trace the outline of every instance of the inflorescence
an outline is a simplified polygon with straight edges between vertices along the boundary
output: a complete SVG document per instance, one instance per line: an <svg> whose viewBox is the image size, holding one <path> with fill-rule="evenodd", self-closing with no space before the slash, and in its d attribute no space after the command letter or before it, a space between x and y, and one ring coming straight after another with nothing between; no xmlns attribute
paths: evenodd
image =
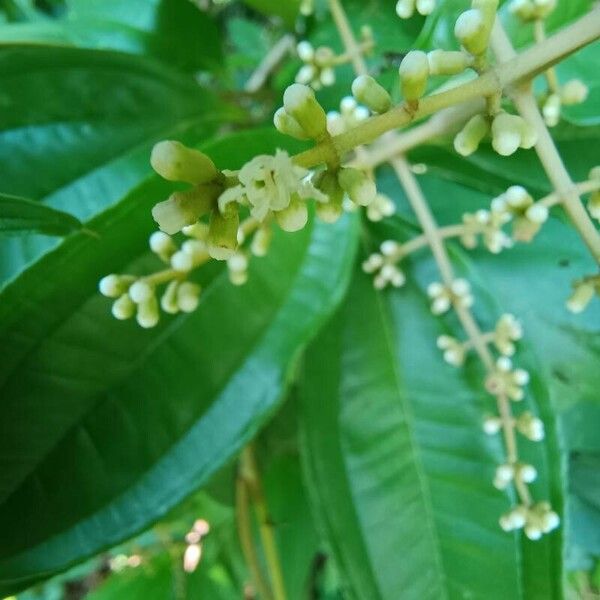
<svg viewBox="0 0 600 600"><path fill-rule="evenodd" d="M219 169L206 154L175 141L162 141L153 148L150 164L163 179L189 185L155 206L152 213L160 229L150 237L150 248L164 267L151 275L108 275L100 281L100 292L113 300L112 311L117 320L135 317L142 328L154 327L159 321L161 308L167 314L194 312L200 301L201 288L193 279L193 272L211 260L225 261L233 285L243 285L248 279L249 259L267 255L274 226L291 233L305 227L309 218L308 203L314 203L317 217L326 222L335 222L345 211L365 208L366 217L374 222L391 216L395 210L393 200L378 192L371 172L346 164L335 148L335 137L367 123L371 115L383 114L394 108L390 93L367 73L358 75L351 86L352 95L342 99L339 110L326 114L312 90L334 83L336 66L350 61L349 54L337 55L328 47L315 48L307 41L301 41L296 49L303 63L294 83L285 90L282 107L273 114L275 127L286 135L329 147L330 158L324 167L313 171L300 166L284 151L254 157L237 171ZM486 417L483 426L486 435L504 432L506 440L514 440L515 432L532 442L544 439L543 421L527 410L514 417L509 404L523 401L530 374L512 364L523 329L515 315L503 314L491 331L462 339L445 334L436 341L445 361L455 367L463 367L471 350L480 355L483 344L486 372L483 382L486 391L498 400L499 414ZM408 51L397 72L404 110L414 115L432 76L456 76L469 69L481 74L488 70L488 46L498 4L498 0L473 0L471 8L458 17L454 31L461 50ZM514 184L487 207L464 215L461 223L437 229L439 239L457 238L468 250L481 243L492 253L498 253L518 242L531 242L548 218L550 208L561 201L555 194L537 201L522 187ZM453 140L458 155L469 156L489 136L496 153L508 157L520 148L529 149L537 142L537 131L526 120L505 110L501 93L488 97L484 111L471 117ZM507 531L522 528L532 541L558 526L559 517L546 502L533 503L527 486L537 478L535 466L521 462L511 441L506 462L497 467L493 482L500 490L514 484L520 503L500 518L500 526ZM407 277L399 265L410 254L431 244L425 233L403 243L388 239L363 264L363 271L372 275L375 289L403 287ZM433 315L443 315L451 310L467 315L475 300L468 280L445 278L443 282L432 282L427 289ZM560 105L583 101L588 91L581 82L569 82L559 88L553 73L547 76L549 91L541 100L546 123L553 124L560 117ZM523 20L534 22L539 37L544 18L554 9L555 0L514 0L510 9ZM579 313L600 290L600 276L592 275L577 281L567 307ZM435 0L399 0L395 10L401 18L429 14L435 10ZM579 185L590 194L589 213L600 220L600 168L591 171L589 181ZM371 30L364 27L359 52L368 53L374 44ZM312 1L302 1L302 14L309 15L314 7Z"/></svg>

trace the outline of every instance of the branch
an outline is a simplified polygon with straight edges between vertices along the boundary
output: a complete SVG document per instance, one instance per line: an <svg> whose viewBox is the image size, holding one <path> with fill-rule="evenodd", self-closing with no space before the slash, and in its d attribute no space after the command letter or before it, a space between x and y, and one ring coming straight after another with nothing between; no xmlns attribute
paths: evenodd
<svg viewBox="0 0 600 600"><path fill-rule="evenodd" d="M600 264L600 236L581 201L580 195L565 166L539 111L534 95L529 87L513 87L510 94L521 116L537 130L538 138L535 148L541 163L549 179L556 191L561 197L566 212L596 261ZM498 60L514 62L515 51L500 22L497 19L492 34L492 48ZM592 22L597 21L600 25L600 9L595 9L583 18ZM536 48L540 48L545 44L541 44Z"/></svg>
<svg viewBox="0 0 600 600"><path fill-rule="evenodd" d="M428 116L443 109L471 100L492 95L501 91L506 87L521 84L586 45L600 37L600 8L597 8L540 44L528 49L511 60L493 68L474 80L446 91L431 95L422 99L417 110L412 111L402 104L381 115L370 118L359 126L332 138L332 143L320 144L297 155L294 160L298 165L309 168L334 160L356 147L373 141L388 131L405 126L412 121Z"/></svg>

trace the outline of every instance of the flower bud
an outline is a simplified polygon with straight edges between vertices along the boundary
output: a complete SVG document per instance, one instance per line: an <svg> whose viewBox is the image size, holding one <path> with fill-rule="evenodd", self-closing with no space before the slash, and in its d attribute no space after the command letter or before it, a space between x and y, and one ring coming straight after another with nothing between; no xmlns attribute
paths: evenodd
<svg viewBox="0 0 600 600"><path fill-rule="evenodd" d="M583 103L587 98L589 93L589 89L580 79L572 79L563 86L561 90L561 101L563 105L570 105Z"/></svg>
<svg viewBox="0 0 600 600"><path fill-rule="evenodd" d="M180 282L176 280L169 282L162 296L160 301L160 305L163 311L169 314L175 314L179 312L179 307L177 301L177 292Z"/></svg>
<svg viewBox="0 0 600 600"><path fill-rule="evenodd" d="M188 272L192 270L194 266L192 256L185 252L181 250L173 254L171 258L171 265L174 270L184 273Z"/></svg>
<svg viewBox="0 0 600 600"><path fill-rule="evenodd" d="M544 103L542 109L544 120L548 127L553 127L557 125L560 119L561 107L561 97L557 94L550 94Z"/></svg>
<svg viewBox="0 0 600 600"><path fill-rule="evenodd" d="M409 102L417 100L422 97L426 89L429 73L429 65L427 55L421 51L410 51L403 59L399 68L399 73L403 97Z"/></svg>
<svg viewBox="0 0 600 600"><path fill-rule="evenodd" d="M209 226L209 232L207 241L209 254L214 260L226 260L230 258L237 248L238 244L238 239L239 215L237 211L226 211L226 214L222 214L219 210L213 210L211 214Z"/></svg>
<svg viewBox="0 0 600 600"><path fill-rule="evenodd" d="M185 281L179 285L177 291L177 303L179 310L185 313L191 313L198 307L201 290L200 286L194 283Z"/></svg>
<svg viewBox="0 0 600 600"><path fill-rule="evenodd" d="M287 232L294 232L304 228L308 220L308 212L306 202L302 200L297 195L292 198L287 208L280 211L275 212L275 218L281 229Z"/></svg>
<svg viewBox="0 0 600 600"><path fill-rule="evenodd" d="M112 308L112 313L115 318L119 320L125 320L131 318L135 314L136 308L135 304L127 293L124 293L113 303Z"/></svg>
<svg viewBox="0 0 600 600"><path fill-rule="evenodd" d="M511 155L521 146L522 132L522 118L502 112L496 116L492 124L492 145L498 154L505 156Z"/></svg>
<svg viewBox="0 0 600 600"><path fill-rule="evenodd" d="M303 129L296 120L287 113L283 107L281 107L274 113L274 124L277 130L281 133L300 140L306 140L308 137Z"/></svg>
<svg viewBox="0 0 600 600"><path fill-rule="evenodd" d="M207 238L208 234L208 224L201 222L197 222L192 225L186 226L182 228L182 232L187 236L200 241L205 242Z"/></svg>
<svg viewBox="0 0 600 600"><path fill-rule="evenodd" d="M99 283L99 290L102 295L109 298L117 298L126 292L131 282L122 276L114 274L110 274L102 278Z"/></svg>
<svg viewBox="0 0 600 600"><path fill-rule="evenodd" d="M251 248L252 254L258 257L266 256L269 249L272 237L272 231L271 227L267 225L259 228L255 233L252 239Z"/></svg>
<svg viewBox="0 0 600 600"><path fill-rule="evenodd" d="M478 148L481 142L488 132L490 128L488 121L483 115L476 115L471 118L460 132L456 136L454 140L454 146L456 151L463 156L468 156L474 153Z"/></svg>
<svg viewBox="0 0 600 600"><path fill-rule="evenodd" d="M157 143L152 149L150 161L154 170L165 179L171 181L185 182L195 185L208 183L216 178L218 172L212 160L205 154L197 150L188 148L179 142L167 140Z"/></svg>
<svg viewBox="0 0 600 600"><path fill-rule="evenodd" d="M305 62L309 62L313 60L315 52L313 46L307 41L300 41L296 47L297 53L300 59Z"/></svg>
<svg viewBox="0 0 600 600"><path fill-rule="evenodd" d="M149 245L152 251L165 261L168 261L173 253L177 250L176 246L171 237L167 234L161 231L157 231L150 236Z"/></svg>
<svg viewBox="0 0 600 600"><path fill-rule="evenodd" d="M338 181L341 187L348 195L353 202L360 206L368 206L374 200L377 193L376 186L372 179L360 170L352 168L342 168L338 174Z"/></svg>
<svg viewBox="0 0 600 600"><path fill-rule="evenodd" d="M435 10L436 0L416 0L416 6L417 12L422 15L426 16L430 14Z"/></svg>
<svg viewBox="0 0 600 600"><path fill-rule="evenodd" d="M415 7L415 0L398 0L396 7L396 12L399 17L403 19L407 19L411 17L414 13Z"/></svg>
<svg viewBox="0 0 600 600"><path fill-rule="evenodd" d="M159 313L158 302L155 296L153 294L152 296L138 305L136 318L139 325L143 328L151 328L157 325L159 321Z"/></svg>
<svg viewBox="0 0 600 600"><path fill-rule="evenodd" d="M327 134L327 124L326 113L316 99L313 90L304 85L295 83L289 86L284 93L284 106L285 110L300 126L308 137L316 140L321 138Z"/></svg>
<svg viewBox="0 0 600 600"><path fill-rule="evenodd" d="M483 427L484 432L488 435L493 435L497 434L500 430L502 425L501 419L497 417L489 417L484 420Z"/></svg>
<svg viewBox="0 0 600 600"><path fill-rule="evenodd" d="M166 200L155 205L152 210L152 216L163 232L172 235L182 230L184 226L192 225L202 216L210 212L222 190L220 186L214 184L198 185L190 190L175 192Z"/></svg>
<svg viewBox="0 0 600 600"><path fill-rule="evenodd" d="M322 69L320 76L320 83L324 86L328 87L334 85L336 78L334 69L330 67L327 67Z"/></svg>
<svg viewBox="0 0 600 600"><path fill-rule="evenodd" d="M318 73L318 70L316 66L312 64L304 64L300 69L297 74L295 78L295 82L301 84L306 85L310 84L314 80Z"/></svg>
<svg viewBox="0 0 600 600"><path fill-rule="evenodd" d="M367 107L373 112L378 113L385 113L390 109L392 102L390 95L375 79L367 75L360 75L352 82L352 93L355 99Z"/></svg>
<svg viewBox="0 0 600 600"><path fill-rule="evenodd" d="M574 290L567 302L567 307L570 312L577 314L583 312L594 296L595 294L595 287L592 281L584 281L575 285Z"/></svg>
<svg viewBox="0 0 600 600"><path fill-rule="evenodd" d="M434 50L427 54L427 58L429 66L429 75L455 75L461 73L472 64L472 58L463 52L457 51Z"/></svg>
<svg viewBox="0 0 600 600"><path fill-rule="evenodd" d="M509 8L510 12L514 14L523 20L528 21L534 19L536 15L536 11L534 3L530 0L514 0L510 3Z"/></svg>
<svg viewBox="0 0 600 600"><path fill-rule="evenodd" d="M456 37L463 47L471 54L476 56L484 53L488 46L490 30L488 28L483 12L478 9L471 9L462 13L458 18L456 22L454 32Z"/></svg>
<svg viewBox="0 0 600 600"><path fill-rule="evenodd" d="M134 303L139 304L147 301L154 296L154 287L142 279L139 279L132 284L129 289L129 295L131 299Z"/></svg>

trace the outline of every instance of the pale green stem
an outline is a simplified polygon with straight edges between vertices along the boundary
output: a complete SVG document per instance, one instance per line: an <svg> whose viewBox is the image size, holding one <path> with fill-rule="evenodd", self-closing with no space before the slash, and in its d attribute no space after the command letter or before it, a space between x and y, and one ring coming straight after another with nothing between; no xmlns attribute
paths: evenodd
<svg viewBox="0 0 600 600"><path fill-rule="evenodd" d="M578 231L596 261L600 263L600 235L595 227L582 203L581 199L539 111L536 101L529 87L517 87L510 89L511 96L520 114L537 131L538 139L535 148L542 165L557 194L562 197L562 203L574 226ZM497 20L492 33L492 48L499 61L510 61L515 56L515 52L501 24ZM593 10L583 18L600 23L600 7ZM550 38L540 46L548 42Z"/></svg>
<svg viewBox="0 0 600 600"><path fill-rule="evenodd" d="M396 106L386 113L371 118L355 128L332 138L332 143L319 144L312 148L297 155L294 160L298 165L309 168L335 160L334 153L339 158L356 147L373 141L388 131L405 126L412 121L428 116L442 109L499 92L509 85L523 82L531 78L580 48L600 37L600 9L595 9L586 15L538 45L531 47L518 56L491 69L476 79L446 91L431 95L420 100L418 110L412 111L404 105Z"/></svg>

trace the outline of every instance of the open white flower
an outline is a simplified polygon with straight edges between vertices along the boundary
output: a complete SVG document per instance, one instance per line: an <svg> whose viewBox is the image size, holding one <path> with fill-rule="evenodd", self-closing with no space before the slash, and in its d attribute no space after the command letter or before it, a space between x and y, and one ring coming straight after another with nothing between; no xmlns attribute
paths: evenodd
<svg viewBox="0 0 600 600"><path fill-rule="evenodd" d="M238 174L239 184L225 191L219 198L219 207L222 212L229 202L249 203L252 216L262 222L270 212L282 211L288 207L293 197L298 197L305 200L312 199L322 202L327 202L327 196L316 188L306 176L310 173L306 169L294 165L288 153L278 149L275 155L259 155L244 165Z"/></svg>

